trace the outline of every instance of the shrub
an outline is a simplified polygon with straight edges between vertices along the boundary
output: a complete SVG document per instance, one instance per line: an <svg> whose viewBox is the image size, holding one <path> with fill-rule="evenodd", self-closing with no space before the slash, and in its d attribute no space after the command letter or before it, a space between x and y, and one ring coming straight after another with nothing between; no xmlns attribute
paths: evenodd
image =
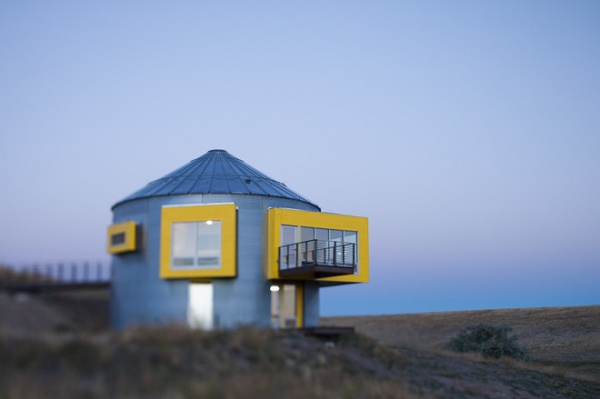
<svg viewBox="0 0 600 399"><path fill-rule="evenodd" d="M513 329L506 325L495 326L487 324L477 324L468 326L459 332L457 336L450 341L447 348L456 352L478 352L485 356L498 359L504 356L512 357L518 360L526 360L528 357L528 352L526 348L521 346L517 343L517 337L507 335Z"/></svg>

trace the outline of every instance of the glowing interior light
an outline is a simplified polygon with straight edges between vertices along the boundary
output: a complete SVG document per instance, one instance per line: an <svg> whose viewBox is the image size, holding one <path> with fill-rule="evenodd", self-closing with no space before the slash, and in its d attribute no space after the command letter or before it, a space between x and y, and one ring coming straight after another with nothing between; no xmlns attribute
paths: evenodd
<svg viewBox="0 0 600 399"><path fill-rule="evenodd" d="M207 221L206 222L207 225L212 225L213 223L213 221L211 220L209 220Z"/></svg>
<svg viewBox="0 0 600 399"><path fill-rule="evenodd" d="M278 292L280 289L281 288L277 285L271 285L270 287L270 291L273 292Z"/></svg>

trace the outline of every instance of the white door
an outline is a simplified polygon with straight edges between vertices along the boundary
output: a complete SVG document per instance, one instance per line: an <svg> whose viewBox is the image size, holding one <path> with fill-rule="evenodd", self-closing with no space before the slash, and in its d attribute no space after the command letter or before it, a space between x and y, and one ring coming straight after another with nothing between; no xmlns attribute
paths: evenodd
<svg viewBox="0 0 600 399"><path fill-rule="evenodd" d="M213 327L213 287L211 283L189 283L188 306L188 325L192 328L199 328L207 330L211 330Z"/></svg>

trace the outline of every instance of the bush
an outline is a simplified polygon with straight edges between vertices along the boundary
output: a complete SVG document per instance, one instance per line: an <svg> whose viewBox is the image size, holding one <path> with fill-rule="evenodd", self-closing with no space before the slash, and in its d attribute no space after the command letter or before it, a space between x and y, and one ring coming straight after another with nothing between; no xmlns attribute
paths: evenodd
<svg viewBox="0 0 600 399"><path fill-rule="evenodd" d="M512 357L518 360L526 360L528 357L528 352L526 348L520 346L517 342L517 336L508 336L508 333L513 329L507 325L496 326L485 324L470 325L459 332L457 336L450 341L447 348L456 352L478 352L485 356L498 359L504 356Z"/></svg>

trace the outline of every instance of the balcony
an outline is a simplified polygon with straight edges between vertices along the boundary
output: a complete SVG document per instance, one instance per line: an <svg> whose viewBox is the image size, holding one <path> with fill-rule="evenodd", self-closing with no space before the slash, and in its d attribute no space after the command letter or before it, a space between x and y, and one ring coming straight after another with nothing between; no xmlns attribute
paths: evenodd
<svg viewBox="0 0 600 399"><path fill-rule="evenodd" d="M329 241L312 239L312 240L286 245L279 247L279 275L283 277L303 279L310 279L352 274L355 272L356 264L356 252L354 243L344 243L336 241Z"/></svg>

